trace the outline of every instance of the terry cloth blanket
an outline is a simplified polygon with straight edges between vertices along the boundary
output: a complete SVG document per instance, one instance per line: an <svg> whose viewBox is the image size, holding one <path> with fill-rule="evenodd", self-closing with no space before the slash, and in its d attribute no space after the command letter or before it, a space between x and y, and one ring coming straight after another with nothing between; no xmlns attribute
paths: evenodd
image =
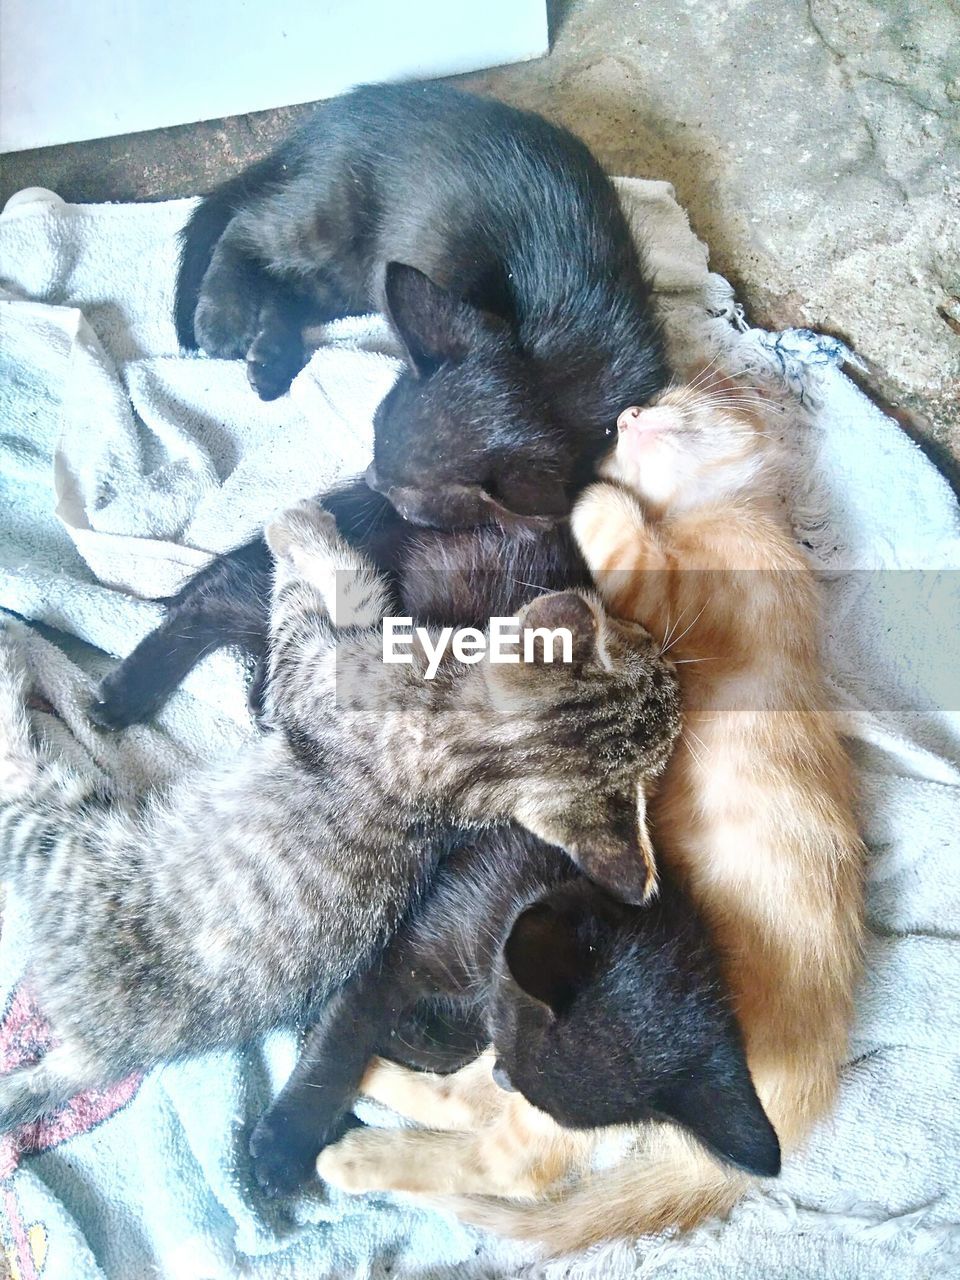
<svg viewBox="0 0 960 1280"><path fill-rule="evenodd" d="M513 1243L491 1240L401 1198L327 1195L321 1187L287 1205L265 1203L251 1185L244 1152L249 1128L293 1064L292 1038L278 1035L248 1055L217 1053L78 1100L68 1111L0 1146L1 1255L18 1280L108 1280L315 1277L571 1277L768 1278L923 1277L960 1274L960 874L960 733L957 638L960 520L954 496L920 451L843 376L844 347L809 332L766 333L746 327L726 282L707 271L707 257L665 183L624 181L622 198L648 248L671 342L682 356L711 355L765 387L785 410L777 421L794 458L789 500L798 534L826 581L826 656L860 769L863 827L870 849L868 966L840 1106L773 1185L749 1199L728 1220L679 1239L622 1242L544 1265ZM70 206L42 191L20 201L0 218L3 335L0 383L0 605L40 625L24 633L37 687L59 714L34 713L38 730L78 761L145 787L234 746L250 733L239 660L223 653L206 659L153 725L113 737L92 732L82 714L92 680L157 622L156 602L215 553L254 533L276 508L367 464L373 411L397 369L384 326L376 317L335 324L287 397L265 406L247 388L242 365L180 355L170 319L176 233L192 205ZM45 1031L19 982L23 965L15 903L9 903L0 946L0 1071L43 1048Z"/></svg>

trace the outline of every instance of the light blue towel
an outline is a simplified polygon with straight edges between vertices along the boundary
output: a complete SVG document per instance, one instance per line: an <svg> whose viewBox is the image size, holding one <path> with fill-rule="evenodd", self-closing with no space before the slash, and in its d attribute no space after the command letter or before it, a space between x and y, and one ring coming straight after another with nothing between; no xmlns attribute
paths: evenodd
<svg viewBox="0 0 960 1280"><path fill-rule="evenodd" d="M245 1147L249 1129L289 1072L296 1049L290 1037L276 1036L247 1054L221 1053L156 1071L103 1098L85 1099L31 1138L45 1149L20 1159L0 1140L0 1266L20 1280L306 1278L623 1277L917 1277L960 1273L960 1016L960 874L960 724L948 691L956 668L958 596L947 577L927 591L874 589L875 576L829 576L826 656L861 767L863 822L871 850L869 970L840 1107L774 1189L743 1204L728 1221L675 1241L620 1242L564 1262L537 1264L529 1251L483 1237L401 1198L326 1196L322 1188L283 1205L264 1202L251 1185ZM92 732L83 716L92 678L154 625L160 611L152 598L171 592L211 554L251 535L276 508L367 464L373 411L396 369L386 330L374 317L334 325L288 397L264 406L250 393L240 364L179 356L169 318L176 233L191 205L67 206L49 193L0 217L0 518L0 605L57 631L32 630L26 644L35 682L60 717L35 712L37 729L74 760L143 788L235 746L251 731L237 656L216 654L199 666L154 725L113 737ZM720 351L728 368L750 371L786 410L780 422L794 459L789 497L797 530L822 569L960 568L960 517L949 489L916 448L840 372L844 349L812 333L762 334L743 325L726 282L708 273L706 255L665 183L622 182L623 204L648 245L673 350L684 359ZM43 1033L18 985L23 965L15 907L8 904L0 946L0 1068L41 1047Z"/></svg>

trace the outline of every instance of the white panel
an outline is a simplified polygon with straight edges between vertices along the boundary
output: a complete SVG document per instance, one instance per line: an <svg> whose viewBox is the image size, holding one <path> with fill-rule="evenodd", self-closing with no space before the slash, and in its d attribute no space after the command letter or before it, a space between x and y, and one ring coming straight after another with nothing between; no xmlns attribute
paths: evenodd
<svg viewBox="0 0 960 1280"><path fill-rule="evenodd" d="M355 83L453 74L540 56L547 48L545 0L29 0L27 0L0 0L0 152L116 135L330 97Z"/></svg>

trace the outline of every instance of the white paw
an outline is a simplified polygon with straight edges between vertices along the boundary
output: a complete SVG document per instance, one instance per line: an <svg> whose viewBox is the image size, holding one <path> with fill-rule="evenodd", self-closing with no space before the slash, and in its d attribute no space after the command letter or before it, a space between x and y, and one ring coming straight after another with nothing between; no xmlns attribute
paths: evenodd
<svg viewBox="0 0 960 1280"><path fill-rule="evenodd" d="M317 1174L326 1183L342 1191L357 1194L385 1188L383 1182L377 1178L377 1162L365 1148L369 1144L363 1140L368 1136L363 1129L347 1134L337 1143L324 1149L317 1159Z"/></svg>
<svg viewBox="0 0 960 1280"><path fill-rule="evenodd" d="M297 561L297 552L309 553L318 550L327 551L337 539L337 529L335 517L313 501L305 500L286 510L267 525L264 532L265 539L274 557Z"/></svg>

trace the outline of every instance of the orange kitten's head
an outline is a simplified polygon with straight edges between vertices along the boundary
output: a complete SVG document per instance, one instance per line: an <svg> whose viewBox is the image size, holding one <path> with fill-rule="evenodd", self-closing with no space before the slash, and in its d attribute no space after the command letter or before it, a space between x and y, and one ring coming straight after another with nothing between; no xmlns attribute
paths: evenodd
<svg viewBox="0 0 960 1280"><path fill-rule="evenodd" d="M758 412L762 404L753 393L715 372L690 385L671 385L646 408L630 407L618 418L618 439L615 449L601 464L598 471L605 478L621 482L653 506L665 512L692 509L729 499L749 488L754 493L764 469L766 438Z"/></svg>

